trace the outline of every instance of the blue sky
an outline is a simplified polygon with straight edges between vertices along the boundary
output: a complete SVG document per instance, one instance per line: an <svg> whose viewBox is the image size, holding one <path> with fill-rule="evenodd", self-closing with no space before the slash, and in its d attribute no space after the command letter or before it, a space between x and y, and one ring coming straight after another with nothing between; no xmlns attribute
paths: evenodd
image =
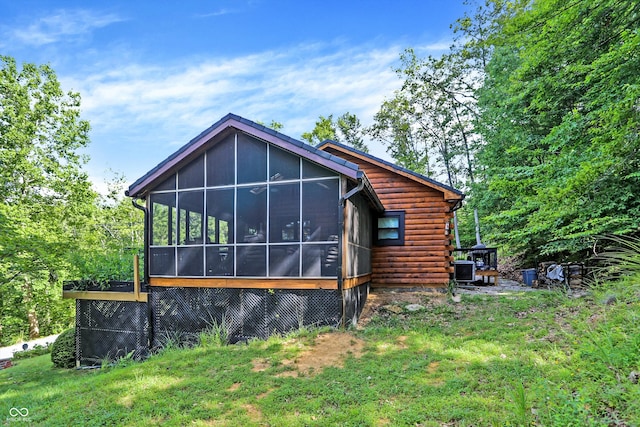
<svg viewBox="0 0 640 427"><path fill-rule="evenodd" d="M370 125L382 102L391 97L401 83L393 71L402 50L411 46L421 56L441 54L449 47L453 36L449 26L467 10L462 0L322 0L278 0L144 1L112 0L108 2L27 0L0 0L0 54L14 57L18 62L49 63L54 69L64 89L79 92L82 98L82 117L92 123L91 144L87 151L91 159L86 168L97 189L101 190L113 171L124 174L128 182L132 182L224 115L231 112L255 121L278 121L284 125L283 133L299 139L303 132L311 131L319 115L355 113L365 125ZM390 160L383 146L371 140L369 146L372 154Z"/></svg>

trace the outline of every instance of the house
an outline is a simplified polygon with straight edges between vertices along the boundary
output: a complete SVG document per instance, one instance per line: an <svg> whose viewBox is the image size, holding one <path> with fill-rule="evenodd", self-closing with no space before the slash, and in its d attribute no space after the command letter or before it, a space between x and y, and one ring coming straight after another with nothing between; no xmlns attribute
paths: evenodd
<svg viewBox="0 0 640 427"><path fill-rule="evenodd" d="M451 252L454 248L451 244L451 221L454 211L460 207L464 196L461 192L427 177L350 147L333 141L325 141L318 148L358 165L369 179L376 194L385 208L374 220L374 239L372 249L372 266L371 287L391 288L440 287L446 286L451 277Z"/></svg>
<svg viewBox="0 0 640 427"><path fill-rule="evenodd" d="M464 197L459 191L365 153L329 140L316 148L231 113L221 119L133 183L126 193L145 214L145 280L149 291L134 299L123 298L122 304L133 304L138 312L146 307L148 319L147 329L128 345L121 343L118 347L143 348L145 333L151 347L158 346L166 334L195 333L214 324L224 324L232 340L265 336L307 325L335 325L356 323L371 287L446 287L452 271L450 219ZM96 359L105 349L97 350L96 330L105 331L87 318L98 309L90 303L86 308L78 306L77 323L81 353L83 339L94 354L79 359L84 362ZM127 327L113 326L114 337ZM91 300L91 296L75 294L76 299ZM119 311L108 306L108 313Z"/></svg>

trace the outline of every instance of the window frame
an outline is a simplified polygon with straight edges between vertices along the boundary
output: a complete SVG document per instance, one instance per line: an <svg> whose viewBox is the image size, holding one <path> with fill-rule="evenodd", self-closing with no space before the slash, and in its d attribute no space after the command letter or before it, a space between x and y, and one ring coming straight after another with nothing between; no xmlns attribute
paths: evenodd
<svg viewBox="0 0 640 427"><path fill-rule="evenodd" d="M405 242L405 210L394 210L392 211L386 211L379 215L374 223L374 246L404 246ZM398 227L379 227L378 220L384 218L398 218ZM379 233L380 229L391 230L398 230L398 237L394 239L384 238L379 238Z"/></svg>

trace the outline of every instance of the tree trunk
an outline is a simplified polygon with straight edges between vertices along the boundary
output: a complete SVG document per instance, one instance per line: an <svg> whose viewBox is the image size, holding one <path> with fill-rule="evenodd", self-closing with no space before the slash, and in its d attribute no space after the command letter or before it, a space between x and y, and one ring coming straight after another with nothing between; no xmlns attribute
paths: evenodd
<svg viewBox="0 0 640 427"><path fill-rule="evenodd" d="M40 337L38 317L35 309L31 308L28 313L29 331L29 338L31 339L35 339Z"/></svg>
<svg viewBox="0 0 640 427"><path fill-rule="evenodd" d="M33 301L32 292L32 288L27 278L23 286L24 295L23 298L24 303L27 308L28 312L27 311L29 330L29 338L32 339L38 338L40 336L39 329L39 325L38 316L35 307L32 306Z"/></svg>
<svg viewBox="0 0 640 427"><path fill-rule="evenodd" d="M479 224L478 213L477 209L474 209L475 230L476 236L476 241L478 245L481 244L480 228Z"/></svg>
<svg viewBox="0 0 640 427"><path fill-rule="evenodd" d="M461 246L460 242L460 238L458 230L458 224L457 215L457 211L455 211L453 212L454 216L453 215L454 223L454 230L456 243L456 247L458 250Z"/></svg>

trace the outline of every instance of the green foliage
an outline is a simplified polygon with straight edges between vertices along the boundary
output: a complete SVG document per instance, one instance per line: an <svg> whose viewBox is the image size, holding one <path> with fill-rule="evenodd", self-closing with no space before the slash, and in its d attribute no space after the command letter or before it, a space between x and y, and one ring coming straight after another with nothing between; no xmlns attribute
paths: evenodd
<svg viewBox="0 0 640 427"><path fill-rule="evenodd" d="M565 3L557 0L542 0L531 3L512 3L509 12L496 21L500 30L487 40L494 50L485 70L486 79L479 93L480 118L478 124L486 143L476 158L482 172L480 183L473 190L474 202L485 215L483 221L489 228L490 238L508 246L512 251L527 254L531 257L581 257L591 247L595 236L608 233L625 234L638 229L640 217L638 162L640 116L637 101L640 97L640 76L636 71L640 66L640 35L636 29L640 7L637 2L602 1L597 4L586 2Z"/></svg>
<svg viewBox="0 0 640 427"><path fill-rule="evenodd" d="M67 369L74 368L76 365L76 352L75 331L74 327L61 333L53 344L51 350L51 361L55 367Z"/></svg>
<svg viewBox="0 0 640 427"><path fill-rule="evenodd" d="M224 319L220 322L212 321L207 329L199 333L198 338L198 343L201 347L208 348L214 348L229 344L229 327Z"/></svg>
<svg viewBox="0 0 640 427"><path fill-rule="evenodd" d="M513 408L513 412L516 418L517 424L522 426L531 425L531 414L529 404L527 397L527 392L522 381L517 381L513 387L510 398L511 403Z"/></svg>
<svg viewBox="0 0 640 427"><path fill-rule="evenodd" d="M49 354L51 351L51 346L46 346L37 345L32 348L22 351L18 351L13 353L12 360L18 360L30 358L43 355L44 354Z"/></svg>
<svg viewBox="0 0 640 427"><path fill-rule="evenodd" d="M474 177L473 155L478 139L473 131L472 120L475 114L475 103L473 97L473 81L461 56L455 53L436 58L419 59L412 49L408 49L400 56L402 66L395 71L403 81L402 88L395 92L393 99L384 102L380 110L375 117L375 122L371 129L371 134L387 146L387 150L400 165L424 174L442 176L449 186L459 187L465 184L466 177L473 183Z"/></svg>
<svg viewBox="0 0 640 427"><path fill-rule="evenodd" d="M109 193L105 196L100 196L94 207L93 216L86 218L85 227L87 232L80 243L82 250L76 250L71 255L74 278L91 281L97 283L106 283L110 281L133 281L133 256L143 252L144 227L144 220L142 212L132 206L130 199L123 197L125 180L123 176L117 175L108 183Z"/></svg>
<svg viewBox="0 0 640 427"><path fill-rule="evenodd" d="M313 130L302 134L302 138L310 144L316 145L326 140L331 140L349 145L368 154L368 148L363 140L368 130L363 128L360 121L355 114L346 112L335 120L332 114L327 117L320 116Z"/></svg>
<svg viewBox="0 0 640 427"><path fill-rule="evenodd" d="M116 176L109 186L110 193L100 198L93 190L83 167L87 159L78 152L88 145L89 124L80 118L80 98L78 94L63 92L53 70L48 66L24 65L20 71L12 58L0 56L0 345L8 344L18 337L32 337L57 333L73 323L74 301L61 299L61 282L74 279L90 279L97 282L112 280L131 280L133 276L132 260L134 255L141 252L143 236L142 214L122 198L125 177Z"/></svg>
<svg viewBox="0 0 640 427"><path fill-rule="evenodd" d="M640 276L640 237L628 236L629 237L610 236L602 239L599 246L602 248L595 258L598 265L594 270L597 277L600 281L614 280L622 275L631 277Z"/></svg>
<svg viewBox="0 0 640 427"><path fill-rule="evenodd" d="M387 151L397 163L401 166L427 176L432 176L429 152L424 142L417 133L412 117L416 115L415 107L405 93L396 92L393 99L384 102L375 117L375 122L370 131L372 136L381 142L387 147Z"/></svg>
<svg viewBox="0 0 640 427"><path fill-rule="evenodd" d="M82 237L85 218L89 217L96 196L82 167L87 160L78 152L88 144L89 123L80 119L80 98L78 94L63 92L53 70L47 65L24 64L20 70L12 58L1 56L0 61L0 343L5 344L17 336L32 336L57 332L71 323L73 304L69 301L61 301L59 287L71 268L69 257Z"/></svg>
<svg viewBox="0 0 640 427"><path fill-rule="evenodd" d="M274 120L272 120L268 125L263 122L259 121L256 122L256 123L270 128L277 131L281 131L284 127L285 126L281 123Z"/></svg>

